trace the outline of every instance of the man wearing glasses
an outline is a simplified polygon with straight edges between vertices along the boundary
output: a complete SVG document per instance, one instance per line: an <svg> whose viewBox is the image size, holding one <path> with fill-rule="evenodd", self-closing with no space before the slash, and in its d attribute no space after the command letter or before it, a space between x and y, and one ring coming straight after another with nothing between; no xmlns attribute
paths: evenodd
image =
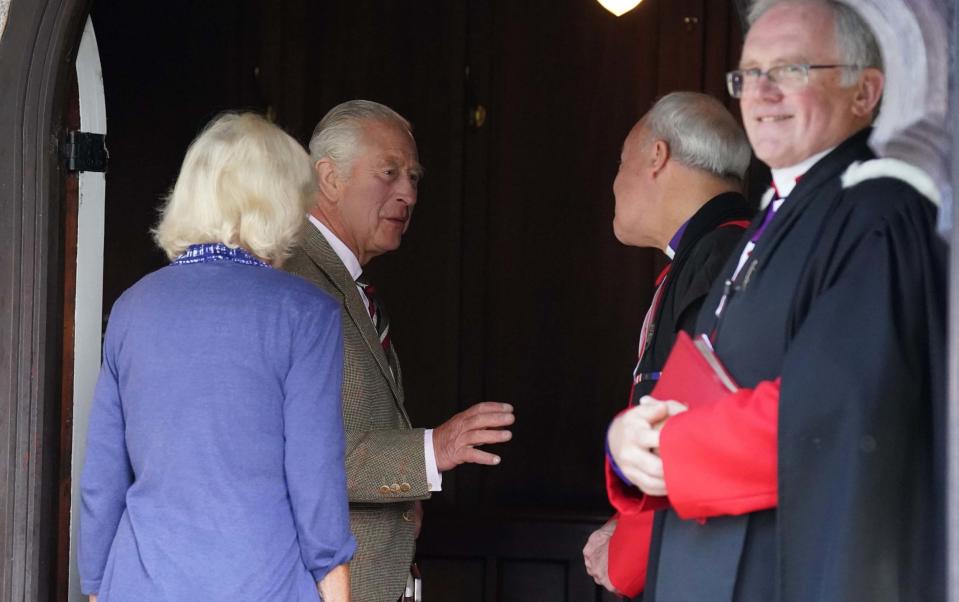
<svg viewBox="0 0 959 602"><path fill-rule="evenodd" d="M937 188L923 172L899 161L875 158L866 144L885 82L878 47L867 26L851 8L830 0L761 0L753 6L739 69L728 74L729 93L740 99L745 128L757 156L772 168L773 184L756 219L705 302L697 324L740 390L711 404L685 398L683 406L650 399L613 421L609 434L610 459L624 476L624 488L610 490L612 502L622 512L658 505L669 508L651 550L644 602L680 600L880 601L945 599L942 442L945 311L945 247L935 234Z"/></svg>

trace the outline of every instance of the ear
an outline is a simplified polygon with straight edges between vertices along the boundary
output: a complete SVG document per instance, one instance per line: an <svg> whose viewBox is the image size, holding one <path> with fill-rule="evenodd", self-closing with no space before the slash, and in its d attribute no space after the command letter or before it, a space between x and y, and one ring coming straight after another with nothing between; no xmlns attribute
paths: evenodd
<svg viewBox="0 0 959 602"><path fill-rule="evenodd" d="M656 140L651 144L649 164L653 177L656 177L665 167L670 157L670 151L668 143L663 140Z"/></svg>
<svg viewBox="0 0 959 602"><path fill-rule="evenodd" d="M338 201L341 184L338 176L336 167L332 160L328 158L317 160L314 165L314 169L319 190L323 196L333 202Z"/></svg>
<svg viewBox="0 0 959 602"><path fill-rule="evenodd" d="M855 116L865 118L871 119L881 99L884 87L884 75L880 70L873 68L865 68L862 73L858 82L856 93L853 99L852 111Z"/></svg>

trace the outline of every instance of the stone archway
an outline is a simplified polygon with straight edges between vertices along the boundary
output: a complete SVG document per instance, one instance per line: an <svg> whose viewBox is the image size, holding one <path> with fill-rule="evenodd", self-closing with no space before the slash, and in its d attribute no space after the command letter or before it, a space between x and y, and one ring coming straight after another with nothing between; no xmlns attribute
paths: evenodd
<svg viewBox="0 0 959 602"><path fill-rule="evenodd" d="M0 492L0 602L50 600L59 496L57 477L60 458L59 361L62 342L60 239L63 170L58 150L70 71L91 0L14 0L0 3L9 7L8 21L0 40L0 169L0 238L7 252L0 254ZM860 8L887 47L898 48L909 43L923 59L894 56L898 75L917 86L904 86L891 97L889 106L909 117L897 125L877 124L876 142L889 153L920 164L944 186L959 191L959 156L949 154L959 136L959 105L956 82L949 84L947 64L955 64L959 11L942 0L846 0ZM950 388L953 408L959 405L956 363L959 329L953 325ZM959 298L959 261L952 261L953 300ZM951 303L952 324L959 324L959 302ZM954 566L959 540L953 535L950 566ZM953 445L959 444L959 428L952 436Z"/></svg>
<svg viewBox="0 0 959 602"><path fill-rule="evenodd" d="M950 54L949 50L950 16L946 3L935 0L846 0L860 12L875 32L883 52L887 82L881 114L876 122L871 144L878 154L898 158L920 167L937 182L944 197L950 193L950 152L952 145L948 120ZM952 225L949 210L940 213L941 230L945 231Z"/></svg>
<svg viewBox="0 0 959 602"><path fill-rule="evenodd" d="M4 31L7 19L7 15L9 10L9 4L10 0L0 0L0 37L1 39Z"/></svg>

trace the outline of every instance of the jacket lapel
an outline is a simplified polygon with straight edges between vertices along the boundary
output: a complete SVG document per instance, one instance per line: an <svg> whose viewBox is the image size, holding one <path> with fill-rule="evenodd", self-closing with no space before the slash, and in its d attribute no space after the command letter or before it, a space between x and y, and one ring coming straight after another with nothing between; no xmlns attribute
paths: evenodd
<svg viewBox="0 0 959 602"><path fill-rule="evenodd" d="M355 282L335 252L321 233L314 227L310 225L304 238L303 249L318 268L322 271L338 290L343 297L345 310L361 334L366 345L390 386L401 412L408 421L403 404L403 396L396 376L391 371L387 356L382 347L366 306L357 290Z"/></svg>

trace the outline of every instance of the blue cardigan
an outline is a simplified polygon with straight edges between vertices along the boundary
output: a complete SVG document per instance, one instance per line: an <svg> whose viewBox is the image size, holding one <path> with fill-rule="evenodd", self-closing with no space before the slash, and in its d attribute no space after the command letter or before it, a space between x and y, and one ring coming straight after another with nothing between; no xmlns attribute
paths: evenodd
<svg viewBox="0 0 959 602"><path fill-rule="evenodd" d="M275 269L218 261L188 265L171 265L149 274L124 293L114 305L104 343L103 363L91 412L81 490L79 566L83 593L99 593L99 602L276 600L294 602L319 600L315 582L352 557L356 545L349 529L341 410L342 346L338 305L308 282Z"/></svg>

